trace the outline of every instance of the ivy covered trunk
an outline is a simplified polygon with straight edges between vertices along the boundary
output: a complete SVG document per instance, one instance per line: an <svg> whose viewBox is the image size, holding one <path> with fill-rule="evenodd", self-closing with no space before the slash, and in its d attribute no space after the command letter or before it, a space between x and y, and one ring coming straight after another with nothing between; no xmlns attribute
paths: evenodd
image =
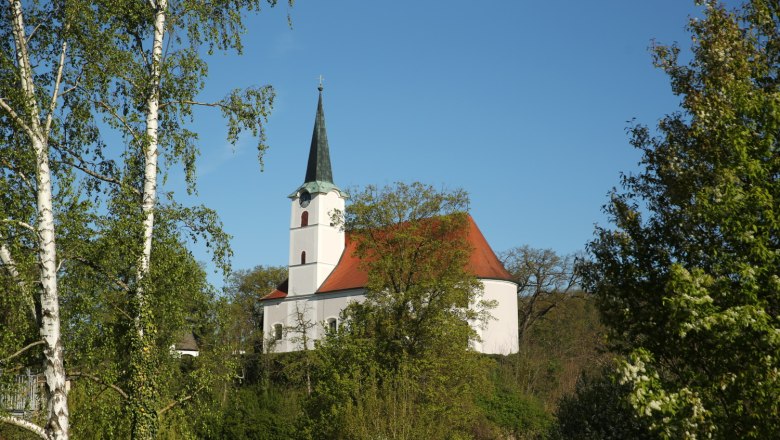
<svg viewBox="0 0 780 440"><path fill-rule="evenodd" d="M149 94L146 100L146 134L143 147L144 167L144 178L142 198L142 214L143 218L142 239L142 250L139 258L136 276L137 283L132 303L135 322L135 332L131 346L131 376L132 439L153 439L157 430L158 418L156 409L158 388L155 380L155 361L153 355L156 351L154 338L152 305L147 297L145 285L149 276L157 193L158 151L158 128L160 77L167 5L167 0L158 0L155 5L154 24L154 32L150 70Z"/></svg>

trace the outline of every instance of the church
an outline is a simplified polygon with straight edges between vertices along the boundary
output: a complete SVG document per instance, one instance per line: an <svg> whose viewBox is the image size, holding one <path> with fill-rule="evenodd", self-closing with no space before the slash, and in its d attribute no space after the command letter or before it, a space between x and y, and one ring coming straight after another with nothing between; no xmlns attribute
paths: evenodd
<svg viewBox="0 0 780 440"><path fill-rule="evenodd" d="M316 116L304 182L289 196L291 200L288 278L272 292L261 299L264 311L263 330L275 352L288 352L303 349L294 332L286 331L300 322L314 323L307 332L308 340L320 339L339 325L340 313L351 302L364 300L368 277L354 253L355 244L340 226L332 224L331 215L337 211L344 212L347 195L334 184L323 110L322 86L320 85ZM489 311L493 317L486 322L472 324L481 341L473 342L473 350L488 354L510 354L518 351L517 287L483 236L473 219L469 215L467 237L472 249L467 268L484 285L482 299L495 301L497 306Z"/></svg>

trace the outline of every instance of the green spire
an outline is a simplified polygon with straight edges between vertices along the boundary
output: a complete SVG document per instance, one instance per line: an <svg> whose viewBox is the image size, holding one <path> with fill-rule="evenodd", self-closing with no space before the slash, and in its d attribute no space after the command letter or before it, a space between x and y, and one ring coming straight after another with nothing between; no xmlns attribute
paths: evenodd
<svg viewBox="0 0 780 440"><path fill-rule="evenodd" d="M306 172L304 183L315 182L324 182L333 184L333 180L325 122L322 100L322 92L323 88L320 83L319 90L319 97L317 110Z"/></svg>
<svg viewBox="0 0 780 440"><path fill-rule="evenodd" d="M288 197L293 199L299 196L300 192L305 191L312 193L327 193L334 189L344 198L349 196L339 189L333 182L332 172L329 151L322 100L322 82L319 86L319 97L317 110L305 178L303 185Z"/></svg>

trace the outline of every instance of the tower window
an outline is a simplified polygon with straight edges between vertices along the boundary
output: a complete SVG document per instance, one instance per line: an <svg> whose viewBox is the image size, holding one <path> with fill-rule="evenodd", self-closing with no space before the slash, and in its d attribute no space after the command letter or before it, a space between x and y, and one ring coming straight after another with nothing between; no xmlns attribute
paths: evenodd
<svg viewBox="0 0 780 440"><path fill-rule="evenodd" d="M274 327L274 340L278 341L282 339L283 335L283 329L282 324L275 324Z"/></svg>
<svg viewBox="0 0 780 440"><path fill-rule="evenodd" d="M307 252L303 251L301 253L301 264L306 264L306 253Z"/></svg>
<svg viewBox="0 0 780 440"><path fill-rule="evenodd" d="M331 334L335 334L337 330L337 321L335 318L331 318L327 320L327 331Z"/></svg>
<svg viewBox="0 0 780 440"><path fill-rule="evenodd" d="M309 216L308 211L304 211L301 215L301 227L303 227L308 226L308 220Z"/></svg>

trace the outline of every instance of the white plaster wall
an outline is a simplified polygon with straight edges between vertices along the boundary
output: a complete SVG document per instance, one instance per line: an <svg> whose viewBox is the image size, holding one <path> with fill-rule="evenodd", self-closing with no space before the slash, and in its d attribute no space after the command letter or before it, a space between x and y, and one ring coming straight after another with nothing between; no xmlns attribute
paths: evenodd
<svg viewBox="0 0 780 440"><path fill-rule="evenodd" d="M340 312L352 301L363 301L365 298L360 289L337 294L309 295L302 297L294 298L288 297L284 299L267 301L264 306L264 319L263 330L266 339L273 335L274 324L281 324L285 329L296 325L296 302L300 304L300 310L306 310L308 320L316 324L308 331L308 337L312 339L309 348L313 348L313 341L325 336L325 323L330 318L336 318L340 324ZM301 348L300 344L292 341L298 335L293 332L285 331L283 339L275 343L273 352L285 352L296 351Z"/></svg>
<svg viewBox="0 0 780 440"><path fill-rule="evenodd" d="M294 296L314 293L330 274L338 262L343 252L345 245L345 235L339 226L331 226L331 214L337 210L344 211L345 201L340 195L338 191L333 190L326 194L313 194L312 199L307 208L302 208L299 204L297 198L293 199L291 206L290 238L288 263L290 267L289 282L289 294ZM309 212L308 226L300 227L301 214L305 211ZM306 264L301 266L301 254L304 250L306 254Z"/></svg>
<svg viewBox="0 0 780 440"><path fill-rule="evenodd" d="M490 310L492 317L487 323L471 323L483 341L472 344L475 350L482 353L507 355L518 351L517 285L513 282L496 280L482 280L484 288L482 299L497 301L496 308ZM264 332L267 338L273 333L273 325L280 322L284 327L295 326L295 303L298 302L307 308L308 318L317 324L310 331L309 336L313 341L325 336L325 322L330 318L336 318L340 324L340 313L349 303L355 301L361 302L366 300L362 290L353 290L340 293L307 295L295 298L289 296L285 299L267 301L264 307ZM290 341L295 335L287 333L275 346L275 352L286 352L299 350L299 345Z"/></svg>
<svg viewBox="0 0 780 440"><path fill-rule="evenodd" d="M490 354L505 354L515 353L519 351L518 334L517 288L515 283L509 281L493 280L482 280L484 288L482 299L489 301L493 300L497 301L497 306L489 311L493 318L481 327L476 328L477 332L481 337L482 341L474 344L474 349L480 352Z"/></svg>

